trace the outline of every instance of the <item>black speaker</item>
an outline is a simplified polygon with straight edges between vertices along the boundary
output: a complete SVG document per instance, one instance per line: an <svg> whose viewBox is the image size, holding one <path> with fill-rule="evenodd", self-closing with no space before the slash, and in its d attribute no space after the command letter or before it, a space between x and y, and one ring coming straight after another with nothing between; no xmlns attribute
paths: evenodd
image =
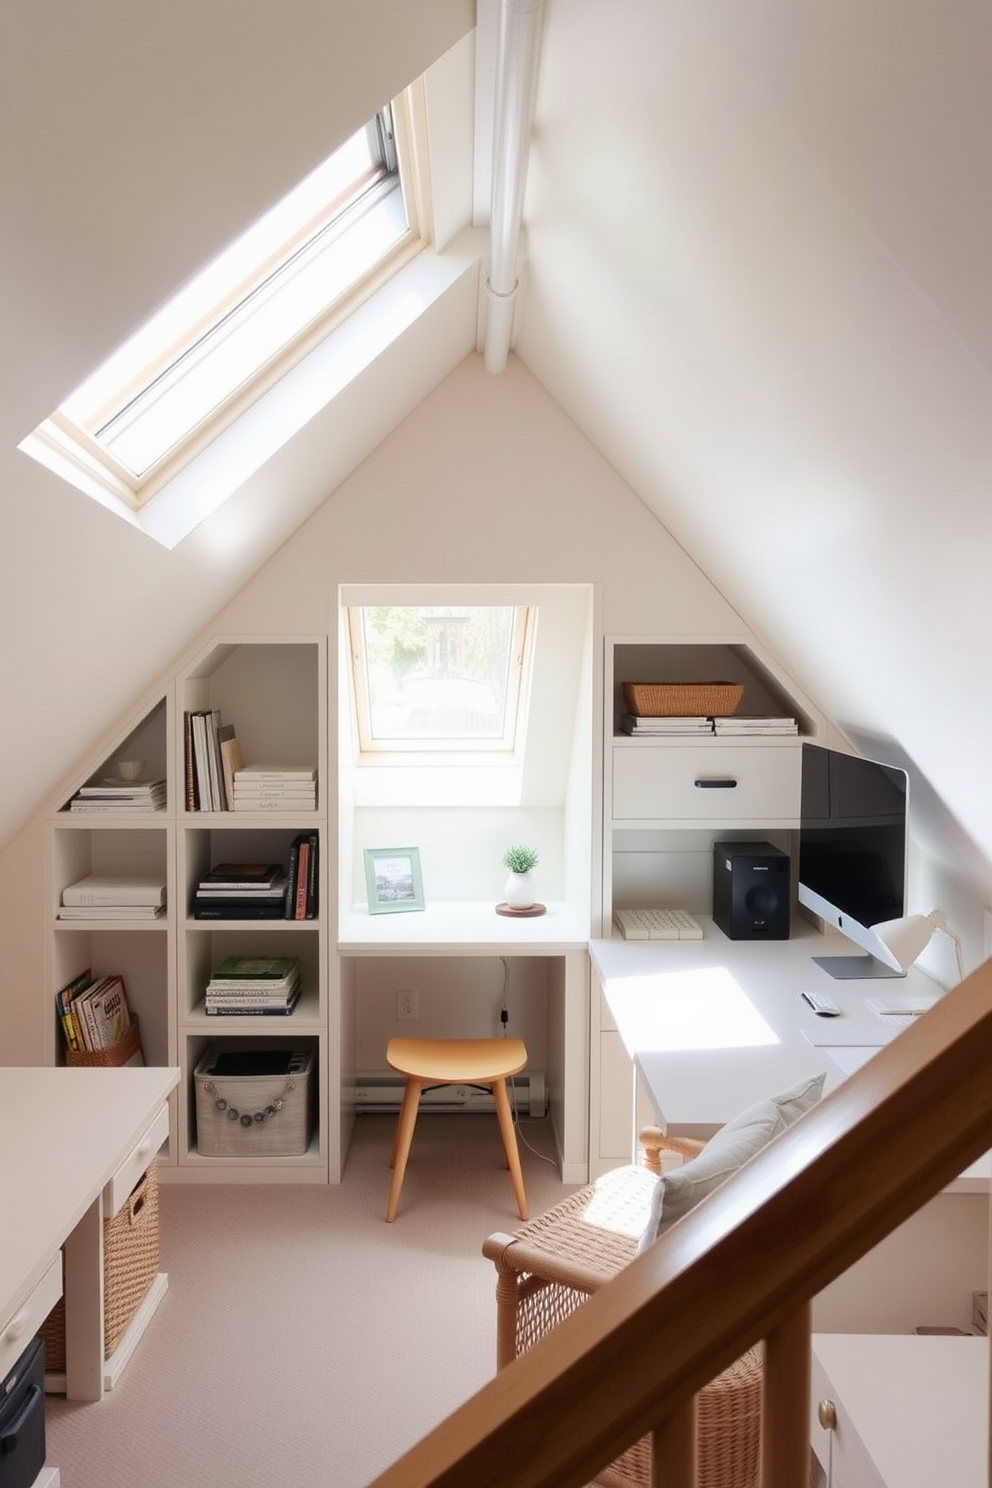
<svg viewBox="0 0 992 1488"><path fill-rule="evenodd" d="M719 841L714 843L713 880L713 919L731 940L765 939L788 939L790 922L790 863L788 855L765 841Z"/></svg>

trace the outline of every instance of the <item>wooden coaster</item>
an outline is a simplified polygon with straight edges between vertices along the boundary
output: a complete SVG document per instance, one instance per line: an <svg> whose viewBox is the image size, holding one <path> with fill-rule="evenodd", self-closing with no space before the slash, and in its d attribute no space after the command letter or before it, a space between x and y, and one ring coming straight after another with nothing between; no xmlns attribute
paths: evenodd
<svg viewBox="0 0 992 1488"><path fill-rule="evenodd" d="M523 918L540 916L546 913L546 906L538 902L525 908L515 908L504 902L496 904L496 913L508 917L518 917Z"/></svg>

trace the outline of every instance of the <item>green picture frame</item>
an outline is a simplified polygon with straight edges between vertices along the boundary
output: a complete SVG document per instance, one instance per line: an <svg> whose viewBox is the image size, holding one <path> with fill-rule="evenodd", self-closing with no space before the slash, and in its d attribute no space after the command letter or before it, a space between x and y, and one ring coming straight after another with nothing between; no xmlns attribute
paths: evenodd
<svg viewBox="0 0 992 1488"><path fill-rule="evenodd" d="M425 906L419 851L418 847L364 848L364 863L368 902L369 914L397 913L424 910Z"/></svg>

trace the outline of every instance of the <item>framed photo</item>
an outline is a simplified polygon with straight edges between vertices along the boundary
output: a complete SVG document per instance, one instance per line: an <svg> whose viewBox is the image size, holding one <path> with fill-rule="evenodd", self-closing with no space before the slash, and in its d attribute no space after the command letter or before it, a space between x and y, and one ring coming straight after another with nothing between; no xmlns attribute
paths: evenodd
<svg viewBox="0 0 992 1488"><path fill-rule="evenodd" d="M390 913L424 910L424 898L418 847L364 849L364 861L369 913Z"/></svg>

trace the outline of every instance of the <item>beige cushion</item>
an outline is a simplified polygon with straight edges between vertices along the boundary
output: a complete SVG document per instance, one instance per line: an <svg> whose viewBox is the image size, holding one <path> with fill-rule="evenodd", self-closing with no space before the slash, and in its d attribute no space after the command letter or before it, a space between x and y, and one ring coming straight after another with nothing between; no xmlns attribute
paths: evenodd
<svg viewBox="0 0 992 1488"><path fill-rule="evenodd" d="M638 1245L638 1253L689 1211L747 1161L820 1099L825 1077L821 1074L801 1082L776 1096L754 1104L724 1126L711 1138L698 1156L660 1178L653 1192L648 1220Z"/></svg>

